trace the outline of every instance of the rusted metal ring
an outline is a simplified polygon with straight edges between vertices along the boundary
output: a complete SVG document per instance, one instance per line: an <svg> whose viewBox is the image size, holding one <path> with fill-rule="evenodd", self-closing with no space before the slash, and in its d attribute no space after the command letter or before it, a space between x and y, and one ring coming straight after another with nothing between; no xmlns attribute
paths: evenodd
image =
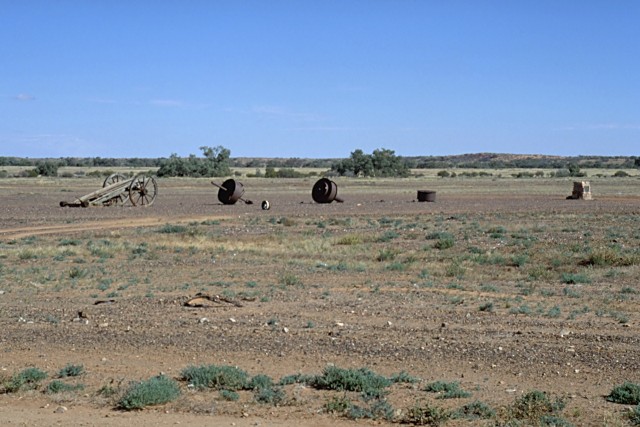
<svg viewBox="0 0 640 427"><path fill-rule="evenodd" d="M314 185L312 189L312 196L313 200L317 203L330 203L336 199L338 189L336 183L326 178L320 178Z"/></svg>
<svg viewBox="0 0 640 427"><path fill-rule="evenodd" d="M237 182L233 179L228 179L219 187L218 196L218 200L222 203L226 205L231 205L236 203L241 198L244 193L244 188L241 183Z"/></svg>

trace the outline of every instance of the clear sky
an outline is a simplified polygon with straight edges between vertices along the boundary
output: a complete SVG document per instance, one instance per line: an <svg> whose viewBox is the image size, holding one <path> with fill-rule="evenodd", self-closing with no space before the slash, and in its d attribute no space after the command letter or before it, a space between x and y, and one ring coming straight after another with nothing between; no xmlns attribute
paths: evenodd
<svg viewBox="0 0 640 427"><path fill-rule="evenodd" d="M463 154L481 152L572 155L640 155L640 0L251 0L0 0L0 156L41 157L157 157L201 155L200 146L225 146L233 157L347 157L357 148L367 153L385 147L402 156Z"/></svg>

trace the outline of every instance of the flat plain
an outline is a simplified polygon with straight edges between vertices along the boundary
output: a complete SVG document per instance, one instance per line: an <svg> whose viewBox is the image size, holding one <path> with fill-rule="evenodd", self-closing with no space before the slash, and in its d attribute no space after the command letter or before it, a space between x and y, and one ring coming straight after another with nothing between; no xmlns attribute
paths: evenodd
<svg viewBox="0 0 640 427"><path fill-rule="evenodd" d="M613 388L626 382L640 383L640 319L637 308L640 296L640 180L636 178L592 178L593 201L567 200L573 186L570 179L459 178L335 179L343 203L315 204L310 195L315 178L287 179L238 178L245 185L244 199L254 203L219 204L209 179L158 179L158 197L152 206L68 208L58 205L101 187L100 179L84 178L46 178L0 179L0 384L0 417L14 424L41 425L118 425L135 422L140 425L355 425L540 425L542 418L517 411L523 397L539 391L558 405L544 415L578 426L627 426L630 407L606 400ZM184 376L186 368L210 366L236 367L252 377L268 376L274 383L270 400L245 387L232 395L213 388L194 387ZM169 402L135 411L119 410L117 402L133 381L143 381L161 374L178 383L181 396ZM373 374L392 380L379 395L369 397L357 390L333 389L303 378L321 378L331 366L344 372ZM21 371L35 367L49 375L40 385L9 392L6 385ZM47 387L66 366L82 366L82 375L57 379L70 386L59 394ZM474 405L494 411L481 419L459 414ZM436 202L417 202L416 190L436 190ZM454 385L461 393L450 397L432 385ZM261 210L261 201L268 200L272 209Z"/></svg>

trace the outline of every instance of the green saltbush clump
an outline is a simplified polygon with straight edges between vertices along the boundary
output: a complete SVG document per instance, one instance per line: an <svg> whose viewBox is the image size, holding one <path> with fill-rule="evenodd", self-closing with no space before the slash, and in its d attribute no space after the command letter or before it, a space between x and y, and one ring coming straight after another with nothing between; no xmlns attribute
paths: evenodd
<svg viewBox="0 0 640 427"><path fill-rule="evenodd" d="M525 394L516 400L509 409L509 414L512 419L519 420L524 420L537 423L543 425L555 425L569 427L571 424L559 417L560 412L564 409L566 402L562 399L551 400L547 394L540 391L535 390ZM553 423L548 422L553 419Z"/></svg>
<svg viewBox="0 0 640 427"><path fill-rule="evenodd" d="M366 368L354 369L344 369L333 366L329 366L324 369L323 374L313 377L310 382L310 385L318 389L334 390L339 391L372 392L378 391L390 386L392 382L388 379L373 372Z"/></svg>
<svg viewBox="0 0 640 427"><path fill-rule="evenodd" d="M437 381L427 384L424 389L424 390L428 392L441 393L437 398L441 399L462 398L466 398L471 396L471 393L466 391L461 388L459 382L451 382Z"/></svg>
<svg viewBox="0 0 640 427"><path fill-rule="evenodd" d="M606 399L611 402L623 404L632 405L640 404L640 384L637 384L629 382L624 382L623 384L618 386L614 387Z"/></svg>
<svg viewBox="0 0 640 427"><path fill-rule="evenodd" d="M204 365L200 366L190 366L184 369L181 373L182 379L195 387L199 389L209 388L219 390L242 390L247 388L249 380L248 374L243 370L237 367L231 366Z"/></svg>
<svg viewBox="0 0 640 427"><path fill-rule="evenodd" d="M79 365L67 364L66 366L59 371L58 376L60 378L71 377L75 377L80 375L84 373L84 367L83 365Z"/></svg>
<svg viewBox="0 0 640 427"><path fill-rule="evenodd" d="M473 420L482 419L489 419L494 418L496 414L495 410L486 404L480 401L475 401L470 403L463 406L454 412L454 417L457 418Z"/></svg>
<svg viewBox="0 0 640 427"><path fill-rule="evenodd" d="M68 384L60 380L52 380L47 386L45 392L48 394L55 394L63 392L68 392L82 390L85 388L82 384L72 385L74 384Z"/></svg>
<svg viewBox="0 0 640 427"><path fill-rule="evenodd" d="M274 385L273 381L269 376L262 374L253 377L247 384L247 389L253 390L255 399L258 403L276 405L281 403L286 399L286 395L283 389Z"/></svg>
<svg viewBox="0 0 640 427"><path fill-rule="evenodd" d="M441 426L452 417L452 414L447 410L443 408L429 404L427 401L423 403L419 403L408 409L405 415L401 421L405 424L410 424L422 426Z"/></svg>
<svg viewBox="0 0 640 427"><path fill-rule="evenodd" d="M173 380L162 375L148 379L147 381L133 382L117 404L118 408L125 410L130 410L141 409L147 406L162 404L175 400L180 394L180 390L178 384Z"/></svg>
<svg viewBox="0 0 640 427"><path fill-rule="evenodd" d="M27 368L11 377L10 380L3 384L2 385L6 393L12 393L27 389L37 389L42 381L47 378L48 374L38 368L32 367L31 368Z"/></svg>

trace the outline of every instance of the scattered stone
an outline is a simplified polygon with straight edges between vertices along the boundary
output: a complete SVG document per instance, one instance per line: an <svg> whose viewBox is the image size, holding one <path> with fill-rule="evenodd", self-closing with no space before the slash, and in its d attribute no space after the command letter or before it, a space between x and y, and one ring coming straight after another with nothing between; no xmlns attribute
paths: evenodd
<svg viewBox="0 0 640 427"><path fill-rule="evenodd" d="M67 408L64 406L60 406L56 408L55 413L60 414L67 412L68 408Z"/></svg>
<svg viewBox="0 0 640 427"><path fill-rule="evenodd" d="M289 328L285 327L283 327L282 331L285 333L289 333Z"/></svg>
<svg viewBox="0 0 640 427"><path fill-rule="evenodd" d="M228 320L232 323L236 323L237 322L236 319L232 318L231 318Z"/></svg>
<svg viewBox="0 0 640 427"><path fill-rule="evenodd" d="M207 317L203 317L199 319L199 323L201 324L205 323L209 323L209 319Z"/></svg>

